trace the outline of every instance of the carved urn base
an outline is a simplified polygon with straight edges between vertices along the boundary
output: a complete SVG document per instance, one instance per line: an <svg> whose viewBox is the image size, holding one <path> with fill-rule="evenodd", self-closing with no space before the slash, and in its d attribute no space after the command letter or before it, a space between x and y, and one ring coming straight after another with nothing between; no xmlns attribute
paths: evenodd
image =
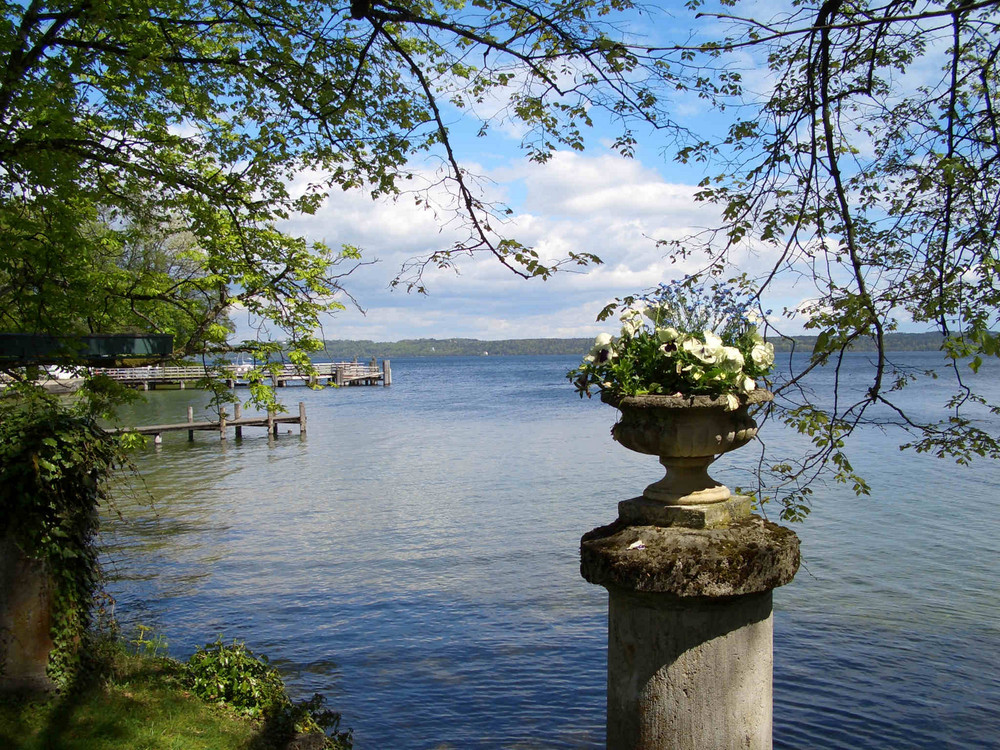
<svg viewBox="0 0 1000 750"><path fill-rule="evenodd" d="M757 424L747 411L750 406L773 400L770 392L761 390L752 392L742 399L737 409L727 410L726 398L706 396L615 396L602 393L602 400L618 408L622 418L612 429L613 438L627 448L641 453L658 456L667 473L662 479L649 485L642 494L644 498L670 506L704 505L727 501L732 494L729 488L713 479L708 473L708 468L719 455L742 446L751 441L757 434Z"/></svg>

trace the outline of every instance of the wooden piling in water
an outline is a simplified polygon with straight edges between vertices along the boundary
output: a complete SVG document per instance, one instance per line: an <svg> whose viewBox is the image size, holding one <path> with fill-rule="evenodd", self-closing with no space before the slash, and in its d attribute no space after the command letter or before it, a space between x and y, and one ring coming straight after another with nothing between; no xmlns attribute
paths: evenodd
<svg viewBox="0 0 1000 750"><path fill-rule="evenodd" d="M125 430L111 430L112 433L133 431L140 434L157 436L163 432L187 430L189 440L193 440L195 430L218 432L222 441L227 439L226 431L227 427L233 427L238 438L242 437L243 427L266 427L269 438L278 436L280 424L300 424L300 434L305 434L306 424L305 402L299 402L299 413L295 416L278 416L274 410L269 410L266 417L262 416L243 417L240 404L234 404L235 416L231 419L224 409L219 409L219 421L210 421L194 422L193 407L188 407L186 423L138 426Z"/></svg>
<svg viewBox="0 0 1000 750"><path fill-rule="evenodd" d="M238 401L234 405L234 418L238 423L241 418L241 405ZM242 426L238 424L235 427L235 436L237 440L242 440Z"/></svg>

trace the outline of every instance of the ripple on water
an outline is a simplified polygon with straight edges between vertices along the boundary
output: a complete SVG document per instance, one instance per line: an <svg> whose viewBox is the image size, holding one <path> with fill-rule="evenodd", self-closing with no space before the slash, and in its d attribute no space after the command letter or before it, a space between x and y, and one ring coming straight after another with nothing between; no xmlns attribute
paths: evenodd
<svg viewBox="0 0 1000 750"><path fill-rule="evenodd" d="M580 534L613 518L624 488L640 489L663 474L655 459L620 449L608 436L614 410L575 396L562 377L575 358L492 358L394 363L394 387L283 392L288 401L306 400L311 431L270 441L259 433L223 445L212 435L172 434L137 458L155 504L120 499L127 525L107 516L105 527L120 577L111 584L122 620L156 626L181 658L222 633L276 659L296 696L322 692L355 730L358 750L424 748L598 748L604 746L606 593L578 577ZM859 499L840 486L818 490L814 515L800 528L805 566L794 583L775 592L775 746L782 748L971 748L997 746L1000 648L1000 524L983 506L1000 485L1000 466L981 464L971 471L945 472L940 463L898 452L890 435L861 433L854 465L873 481L874 497ZM183 421L187 404L204 397L191 391L154 394L135 423ZM718 462L720 481L752 471L754 458L747 448ZM769 423L768 444L794 449L797 437Z"/></svg>
<svg viewBox="0 0 1000 750"><path fill-rule="evenodd" d="M775 638L775 748L953 748L996 747L1000 732L1000 678L995 667L1000 661L1000 644L985 631L944 630L933 632L904 628L892 630L861 620L833 621L788 614L777 620Z"/></svg>

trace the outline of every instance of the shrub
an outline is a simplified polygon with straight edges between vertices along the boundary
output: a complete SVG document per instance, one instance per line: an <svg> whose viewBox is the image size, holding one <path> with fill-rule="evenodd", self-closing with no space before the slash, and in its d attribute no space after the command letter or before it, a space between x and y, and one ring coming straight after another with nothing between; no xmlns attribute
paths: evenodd
<svg viewBox="0 0 1000 750"><path fill-rule="evenodd" d="M256 656L241 642L233 641L232 645L225 645L220 637L215 642L198 648L188 662L187 671L191 688L196 695L209 702L228 705L242 715L251 718L261 718L282 705L289 702L281 676L268 662L265 656Z"/></svg>
<svg viewBox="0 0 1000 750"><path fill-rule="evenodd" d="M297 732L323 732L327 734L326 747L332 750L349 750L352 746L351 731L339 732L340 714L323 708L325 699L317 693L307 701L294 703L288 698L282 678L276 669L269 664L266 656L257 656L241 642L234 640L231 645L224 644L220 635L216 641L198 648L186 665L187 682L193 692L206 701L228 706L243 716L263 722L267 734L274 738L288 737Z"/></svg>
<svg viewBox="0 0 1000 750"><path fill-rule="evenodd" d="M98 585L99 572L94 537L98 525L97 506L108 499L105 480L126 461L118 441L100 428L95 417L76 409L63 407L54 397L4 401L0 406L0 535L8 535L26 557L40 561L53 584L54 596L51 631L53 645L46 672L59 688L70 688L81 668L81 644L91 623L93 596Z"/></svg>

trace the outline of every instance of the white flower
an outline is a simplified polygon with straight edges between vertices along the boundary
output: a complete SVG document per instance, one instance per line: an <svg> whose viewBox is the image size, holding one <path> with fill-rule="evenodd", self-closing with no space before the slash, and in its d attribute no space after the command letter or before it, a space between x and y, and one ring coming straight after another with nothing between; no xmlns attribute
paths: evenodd
<svg viewBox="0 0 1000 750"><path fill-rule="evenodd" d="M748 377L744 377L742 385L743 392L750 393L756 389L756 384L753 378Z"/></svg>
<svg viewBox="0 0 1000 750"><path fill-rule="evenodd" d="M676 341L681 335L677 329L673 327L668 327L664 328L660 328L656 329L656 334L660 343L667 344Z"/></svg>
<svg viewBox="0 0 1000 750"><path fill-rule="evenodd" d="M725 394L723 398L726 400L725 411L732 411L738 408L740 404L739 399L735 395L731 394Z"/></svg>
<svg viewBox="0 0 1000 750"><path fill-rule="evenodd" d="M774 363L774 351L772 343L756 343L751 350L751 358L755 365L764 369L768 368Z"/></svg>
<svg viewBox="0 0 1000 750"><path fill-rule="evenodd" d="M705 364L714 364L720 361L720 357L724 356L722 341L718 336L708 330L704 332L705 341L703 342L696 337L690 337L682 342L681 347Z"/></svg>
<svg viewBox="0 0 1000 750"><path fill-rule="evenodd" d="M697 339L692 337L682 342L681 348L706 364L715 364L715 357L712 351L702 342Z"/></svg>
<svg viewBox="0 0 1000 750"><path fill-rule="evenodd" d="M622 334L631 337L641 330L643 326L643 317L646 307L630 307L624 311L621 317L622 325Z"/></svg>
<svg viewBox="0 0 1000 750"><path fill-rule="evenodd" d="M614 340L609 333L601 333L596 338L593 346L585 361L603 363L618 356L613 347Z"/></svg>
<svg viewBox="0 0 1000 750"><path fill-rule="evenodd" d="M726 346L722 348L722 356L719 361L727 371L737 373L744 367L744 358L741 352L735 347Z"/></svg>
<svg viewBox="0 0 1000 750"><path fill-rule="evenodd" d="M679 361L676 365L676 372L677 374L685 377L692 382L697 382L704 376L704 372L699 368L692 364L684 365Z"/></svg>

